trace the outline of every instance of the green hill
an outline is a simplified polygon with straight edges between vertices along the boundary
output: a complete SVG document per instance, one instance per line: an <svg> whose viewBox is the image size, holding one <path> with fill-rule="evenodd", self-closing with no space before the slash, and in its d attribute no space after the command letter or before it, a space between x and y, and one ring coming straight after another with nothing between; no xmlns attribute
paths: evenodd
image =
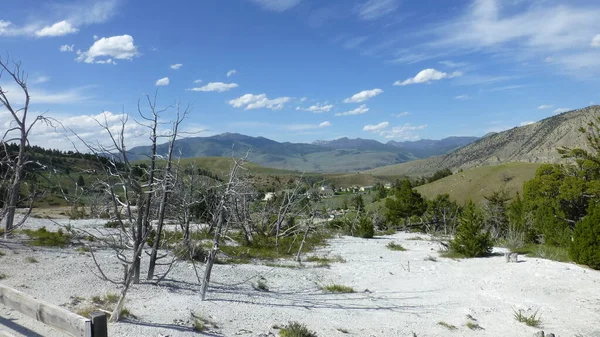
<svg viewBox="0 0 600 337"><path fill-rule="evenodd" d="M526 126L517 127L485 137L445 155L367 170L364 172L376 175L404 175L412 177L429 176L439 170L448 168L454 171L461 169L466 170L475 167L492 166L512 162L537 163L561 163L565 161L556 149L561 147L582 148L587 149L587 142L584 134L578 131L595 117L600 115L600 106L597 105L556 115Z"/></svg>
<svg viewBox="0 0 600 337"><path fill-rule="evenodd" d="M493 166L479 167L463 171L425 185L417 187L416 190L428 199L433 199L436 195L445 193L449 194L451 198L460 204L464 204L469 198L476 202L482 201L484 197L494 191L504 188L513 196L518 192L522 193L523 184L534 177L536 170L543 164L533 163L525 163L515 162Z"/></svg>

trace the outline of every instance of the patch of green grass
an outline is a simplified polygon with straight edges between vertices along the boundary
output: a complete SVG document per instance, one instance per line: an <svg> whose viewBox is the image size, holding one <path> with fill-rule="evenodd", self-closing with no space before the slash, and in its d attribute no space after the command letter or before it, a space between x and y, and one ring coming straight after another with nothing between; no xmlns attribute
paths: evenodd
<svg viewBox="0 0 600 337"><path fill-rule="evenodd" d="M306 327L306 325L296 322L291 322L280 329L279 333L281 337L317 337L317 334Z"/></svg>
<svg viewBox="0 0 600 337"><path fill-rule="evenodd" d="M529 326L534 327L540 327L541 325L541 315L538 315L538 309L532 314L528 316L528 315L524 314L522 310L514 311L514 315L513 317L519 322L524 323Z"/></svg>
<svg viewBox="0 0 600 337"><path fill-rule="evenodd" d="M437 323L439 325L446 328L451 331L454 331L458 329L456 326L449 324L443 321L441 321Z"/></svg>
<svg viewBox="0 0 600 337"><path fill-rule="evenodd" d="M120 221L116 220L113 220L106 222L104 225L105 228L119 228L120 226Z"/></svg>
<svg viewBox="0 0 600 337"><path fill-rule="evenodd" d="M425 261L437 262L437 258L433 256L428 255L428 256L424 258L424 262Z"/></svg>
<svg viewBox="0 0 600 337"><path fill-rule="evenodd" d="M1 273L0 274L0 280L6 279L8 276L7 274Z"/></svg>
<svg viewBox="0 0 600 337"><path fill-rule="evenodd" d="M6 256L5 255L4 251L1 251L0 249L0 257L2 256Z"/></svg>
<svg viewBox="0 0 600 337"><path fill-rule="evenodd" d="M89 318L91 318L91 313L92 313L98 309L95 306L89 305L87 306L86 306L77 310L76 313L77 314L84 317Z"/></svg>
<svg viewBox="0 0 600 337"><path fill-rule="evenodd" d="M75 250L78 252L83 254L84 253L90 252L90 248L88 247L79 247Z"/></svg>
<svg viewBox="0 0 600 337"><path fill-rule="evenodd" d="M330 285L323 286L322 289L323 290L327 292L334 293L353 293L356 291L351 287L347 286L338 284L328 284Z"/></svg>
<svg viewBox="0 0 600 337"><path fill-rule="evenodd" d="M561 247L552 246L535 244L525 244L524 246L518 249L513 250L513 252L531 257L541 258L546 259L552 260L560 262L572 262L569 256L567 248Z"/></svg>
<svg viewBox="0 0 600 337"><path fill-rule="evenodd" d="M389 249L395 251L406 251L406 249L401 245L397 243L393 242L390 242L385 246Z"/></svg>
<svg viewBox="0 0 600 337"><path fill-rule="evenodd" d="M28 243L33 246L61 247L61 248L69 244L71 240L72 236L66 233L61 229L56 232L49 231L44 227L35 230L31 230L27 229L20 231L24 234L28 236L32 240Z"/></svg>
<svg viewBox="0 0 600 337"><path fill-rule="evenodd" d="M269 290L268 285L267 285L265 280L261 278L261 279L258 280L255 286L255 289L261 291L265 292L269 292Z"/></svg>
<svg viewBox="0 0 600 337"><path fill-rule="evenodd" d="M32 257L26 257L25 260L26 262L31 263L39 263L39 262L36 258Z"/></svg>
<svg viewBox="0 0 600 337"><path fill-rule="evenodd" d="M342 328L337 328L336 330L342 333L347 334L349 333L349 330Z"/></svg>
<svg viewBox="0 0 600 337"><path fill-rule="evenodd" d="M268 262L264 264L264 265L268 267L282 268L286 268L293 269L302 268L298 265L286 264L278 263Z"/></svg>
<svg viewBox="0 0 600 337"><path fill-rule="evenodd" d="M395 228L391 227L386 229L381 233L384 235L392 235L396 233L398 231Z"/></svg>
<svg viewBox="0 0 600 337"><path fill-rule="evenodd" d="M457 259L462 259L467 257L463 254L456 252L452 250L444 250L446 251L441 251L439 252L440 256L444 258Z"/></svg>
<svg viewBox="0 0 600 337"><path fill-rule="evenodd" d="M192 325L193 330L200 333L207 330L208 328L212 327L214 328L218 328L217 324L206 318L202 315L196 314L193 311L189 314L191 315Z"/></svg>
<svg viewBox="0 0 600 337"><path fill-rule="evenodd" d="M132 314L130 310L128 308L124 307L121 311L120 313L120 317L123 318L137 318L136 316Z"/></svg>
<svg viewBox="0 0 600 337"><path fill-rule="evenodd" d="M303 232L295 236L291 236L280 238L279 243L279 252L276 246L274 237L255 237L253 242L247 245L221 245L221 251L231 259L235 260L239 260L243 263L248 263L251 259L268 260L272 260L291 257L295 256L301 245ZM326 245L327 239L333 237L331 233L323 231L314 231L308 235L302 249L302 253L310 253L316 248Z"/></svg>
<svg viewBox="0 0 600 337"><path fill-rule="evenodd" d="M340 255L335 255L337 256L330 257L310 256L307 257L305 261L307 262L328 263L332 263L336 262L340 263L344 263L347 261Z"/></svg>
<svg viewBox="0 0 600 337"><path fill-rule="evenodd" d="M474 322L468 322L465 324L469 329L474 330L483 330L483 329L478 323Z"/></svg>
<svg viewBox="0 0 600 337"><path fill-rule="evenodd" d="M424 238L419 236L415 236L413 237L407 238L407 240L416 241L426 241L428 240Z"/></svg>

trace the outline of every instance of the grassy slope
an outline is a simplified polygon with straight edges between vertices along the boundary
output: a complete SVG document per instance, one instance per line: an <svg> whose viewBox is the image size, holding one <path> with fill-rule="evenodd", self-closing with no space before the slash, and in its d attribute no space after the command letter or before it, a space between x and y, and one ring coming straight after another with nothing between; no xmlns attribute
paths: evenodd
<svg viewBox="0 0 600 337"><path fill-rule="evenodd" d="M485 195L489 194L493 191L505 188L509 191L511 196L514 196L516 192L522 193L523 183L535 177L535 172L542 164L514 162L495 166L478 167L449 176L429 184L417 187L417 191L425 197L429 199L435 198L436 195L445 193L449 194L451 198L461 204L465 202L470 198L477 202L481 201ZM507 177L513 177L507 183L502 180Z"/></svg>
<svg viewBox="0 0 600 337"><path fill-rule="evenodd" d="M232 158L224 157L200 157L196 158L189 158L181 159L180 166L186 168L193 162L195 163L197 168L207 170L219 174L228 174L234 162ZM260 174L283 175L294 175L299 173L297 172L288 170L284 170L266 167L251 162L247 162L245 166L251 174Z"/></svg>

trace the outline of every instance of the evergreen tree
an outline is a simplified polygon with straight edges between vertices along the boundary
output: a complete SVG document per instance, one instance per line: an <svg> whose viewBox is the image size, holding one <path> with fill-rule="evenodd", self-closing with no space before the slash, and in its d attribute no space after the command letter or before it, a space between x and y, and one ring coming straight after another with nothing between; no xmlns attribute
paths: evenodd
<svg viewBox="0 0 600 337"><path fill-rule="evenodd" d="M578 222L573 233L573 240L569 248L569 256L577 263L584 264L594 269L600 270L600 204L595 204L590 210L589 214L584 218Z"/></svg>
<svg viewBox="0 0 600 337"><path fill-rule="evenodd" d="M466 205L461 216L459 225L456 232L455 237L450 243L450 248L454 251L467 257L477 257L484 256L490 253L492 249L492 242L489 231L484 231L484 225L483 216L472 201L469 201Z"/></svg>

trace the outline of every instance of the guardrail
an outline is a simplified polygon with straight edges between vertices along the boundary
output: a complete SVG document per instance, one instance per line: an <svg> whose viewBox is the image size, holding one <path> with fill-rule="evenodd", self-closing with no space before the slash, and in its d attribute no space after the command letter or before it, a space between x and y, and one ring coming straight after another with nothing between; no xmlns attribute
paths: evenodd
<svg viewBox="0 0 600 337"><path fill-rule="evenodd" d="M63 331L75 337L107 337L107 321L106 314L101 312L93 313L91 319L79 315L62 308L34 298L22 292L0 284L0 303L21 313L45 324ZM3 332L0 332L1 337Z"/></svg>

